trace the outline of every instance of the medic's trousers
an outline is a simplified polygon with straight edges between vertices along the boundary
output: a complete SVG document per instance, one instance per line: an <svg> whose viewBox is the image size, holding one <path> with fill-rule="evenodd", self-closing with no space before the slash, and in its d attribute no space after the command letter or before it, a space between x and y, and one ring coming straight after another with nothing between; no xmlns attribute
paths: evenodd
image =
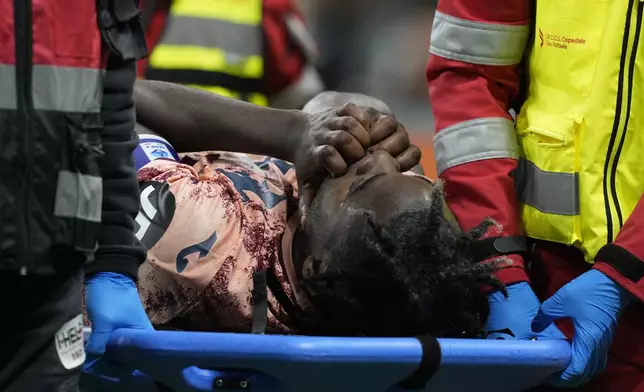
<svg viewBox="0 0 644 392"><path fill-rule="evenodd" d="M79 337L77 326L81 312L83 272L80 268L73 271L51 275L34 275L20 276L16 274L0 273L0 392L78 392L81 366L76 366L83 358L82 324L82 315L80 318L81 332Z"/></svg>

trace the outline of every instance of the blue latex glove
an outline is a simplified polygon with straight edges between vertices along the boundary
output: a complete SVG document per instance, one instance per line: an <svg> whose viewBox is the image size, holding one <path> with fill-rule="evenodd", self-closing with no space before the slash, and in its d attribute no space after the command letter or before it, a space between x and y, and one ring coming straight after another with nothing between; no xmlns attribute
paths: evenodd
<svg viewBox="0 0 644 392"><path fill-rule="evenodd" d="M540 302L527 282L520 282L507 287L509 296L506 299L500 291L495 291L489 295L490 313L485 328L488 334L487 339L508 339L527 340L535 338L540 339L565 339L563 333L553 324L540 333L533 333L531 326L532 321L539 309Z"/></svg>
<svg viewBox="0 0 644 392"><path fill-rule="evenodd" d="M104 272L94 275L86 283L86 299L88 316L92 326L92 331L86 346L86 351L89 359L92 357L101 356L104 352L111 333L118 328L153 329L143 307L135 284L132 278L121 274Z"/></svg>
<svg viewBox="0 0 644 392"><path fill-rule="evenodd" d="M559 374L550 378L549 383L557 387L576 387L588 381L591 377L605 368L609 349L611 344L619 315L632 299L631 295L603 273L597 270L590 270L564 286L549 299L544 302L532 324L533 330L540 331L549 326L553 321L564 318L569 318L573 321L574 329L574 335L571 360L567 368Z"/></svg>

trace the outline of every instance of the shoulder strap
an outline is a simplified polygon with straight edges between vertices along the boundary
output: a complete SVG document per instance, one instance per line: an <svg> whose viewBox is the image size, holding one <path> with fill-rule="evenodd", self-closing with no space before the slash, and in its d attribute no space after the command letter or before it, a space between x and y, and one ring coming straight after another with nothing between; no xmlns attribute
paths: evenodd
<svg viewBox="0 0 644 392"><path fill-rule="evenodd" d="M253 302L252 317L252 322L251 333L256 334L261 334L265 333L268 320L268 315L267 314L268 310L267 287L267 269L261 269L253 274L253 283L252 298Z"/></svg>
<svg viewBox="0 0 644 392"><path fill-rule="evenodd" d="M509 237L492 237L475 241L472 245L472 254L476 262L477 261L483 261L496 256L501 256L511 254L527 254L529 250L526 238L522 236L511 236Z"/></svg>

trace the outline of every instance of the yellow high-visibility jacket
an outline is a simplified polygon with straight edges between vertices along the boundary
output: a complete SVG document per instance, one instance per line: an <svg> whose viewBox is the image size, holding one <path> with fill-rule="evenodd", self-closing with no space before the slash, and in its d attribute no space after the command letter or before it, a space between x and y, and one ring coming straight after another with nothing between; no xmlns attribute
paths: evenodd
<svg viewBox="0 0 644 392"><path fill-rule="evenodd" d="M261 93L261 82L264 72L262 20L262 0L173 0L164 33L150 56L146 78L183 84L264 106L268 104L267 97Z"/></svg>

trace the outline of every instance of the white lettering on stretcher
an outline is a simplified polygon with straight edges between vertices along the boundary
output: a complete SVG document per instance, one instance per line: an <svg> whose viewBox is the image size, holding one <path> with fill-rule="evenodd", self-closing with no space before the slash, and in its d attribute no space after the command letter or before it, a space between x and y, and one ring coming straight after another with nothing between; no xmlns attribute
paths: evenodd
<svg viewBox="0 0 644 392"><path fill-rule="evenodd" d="M56 333L54 338L57 352L62 365L65 369L70 370L82 365L86 357L84 348L83 329L83 315L81 314L64 324Z"/></svg>

